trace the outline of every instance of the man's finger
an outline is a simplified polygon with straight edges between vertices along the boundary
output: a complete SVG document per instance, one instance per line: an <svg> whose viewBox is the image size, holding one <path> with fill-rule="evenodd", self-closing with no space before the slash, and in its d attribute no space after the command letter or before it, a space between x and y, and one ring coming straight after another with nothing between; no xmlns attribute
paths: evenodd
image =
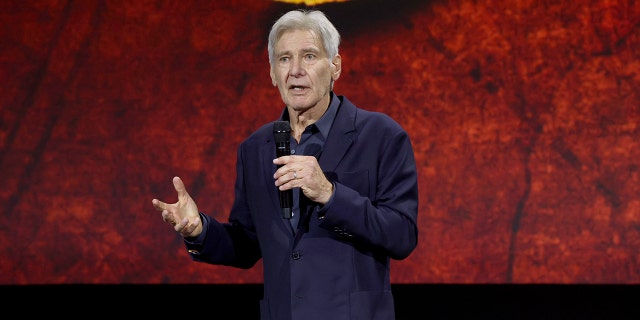
<svg viewBox="0 0 640 320"><path fill-rule="evenodd" d="M166 208L166 204L163 202L157 199L152 199L152 205L159 211L161 211L165 209Z"/></svg>
<svg viewBox="0 0 640 320"><path fill-rule="evenodd" d="M185 186L183 182L180 177L177 177L177 176L173 178L173 182L175 190L177 191L178 197L179 199L183 199L189 196Z"/></svg>
<svg viewBox="0 0 640 320"><path fill-rule="evenodd" d="M168 223L175 227L176 223L174 219L171 218L169 213L167 210L163 210L162 213L162 218L165 223Z"/></svg>

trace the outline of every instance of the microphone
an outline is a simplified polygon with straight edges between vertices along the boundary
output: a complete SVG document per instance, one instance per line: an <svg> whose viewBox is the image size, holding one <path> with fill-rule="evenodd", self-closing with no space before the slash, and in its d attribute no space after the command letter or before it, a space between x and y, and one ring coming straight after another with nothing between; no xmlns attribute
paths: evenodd
<svg viewBox="0 0 640 320"><path fill-rule="evenodd" d="M290 145L291 129L289 121L274 121L273 132L277 158L278 157L290 155ZM284 219L289 219L292 217L293 197L293 190L291 189L284 191L279 191L279 199L282 210L282 215ZM279 165L278 168L282 166L283 165Z"/></svg>

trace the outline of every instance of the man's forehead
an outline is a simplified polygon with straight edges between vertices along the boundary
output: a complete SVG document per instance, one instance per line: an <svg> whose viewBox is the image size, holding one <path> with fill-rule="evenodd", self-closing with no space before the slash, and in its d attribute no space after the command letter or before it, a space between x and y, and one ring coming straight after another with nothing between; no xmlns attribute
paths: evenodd
<svg viewBox="0 0 640 320"><path fill-rule="evenodd" d="M300 50L307 51L321 51L323 48L323 43L313 30L301 29L297 29L295 30L290 30L283 33L278 39L276 43L275 47L280 50L292 50L294 47L296 51Z"/></svg>

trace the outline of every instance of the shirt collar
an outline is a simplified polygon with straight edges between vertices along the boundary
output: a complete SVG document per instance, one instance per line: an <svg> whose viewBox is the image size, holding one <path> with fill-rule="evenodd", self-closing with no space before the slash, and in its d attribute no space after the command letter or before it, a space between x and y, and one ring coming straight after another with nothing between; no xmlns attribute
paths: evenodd
<svg viewBox="0 0 640 320"><path fill-rule="evenodd" d="M327 137L332 124L335 118L340 104L340 100L334 92L331 92L331 97L329 107L319 120L314 123L320 133L325 137ZM288 112L286 106L280 118L284 121L290 121Z"/></svg>

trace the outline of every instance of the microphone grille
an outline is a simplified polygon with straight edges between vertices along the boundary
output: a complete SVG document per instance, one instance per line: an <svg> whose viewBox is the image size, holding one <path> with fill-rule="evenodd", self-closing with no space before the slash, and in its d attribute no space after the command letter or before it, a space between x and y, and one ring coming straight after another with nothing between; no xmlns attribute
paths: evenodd
<svg viewBox="0 0 640 320"><path fill-rule="evenodd" d="M276 143L280 143L282 142L289 141L291 129L290 124L288 121L275 121L274 124L273 128L273 132L274 138Z"/></svg>

